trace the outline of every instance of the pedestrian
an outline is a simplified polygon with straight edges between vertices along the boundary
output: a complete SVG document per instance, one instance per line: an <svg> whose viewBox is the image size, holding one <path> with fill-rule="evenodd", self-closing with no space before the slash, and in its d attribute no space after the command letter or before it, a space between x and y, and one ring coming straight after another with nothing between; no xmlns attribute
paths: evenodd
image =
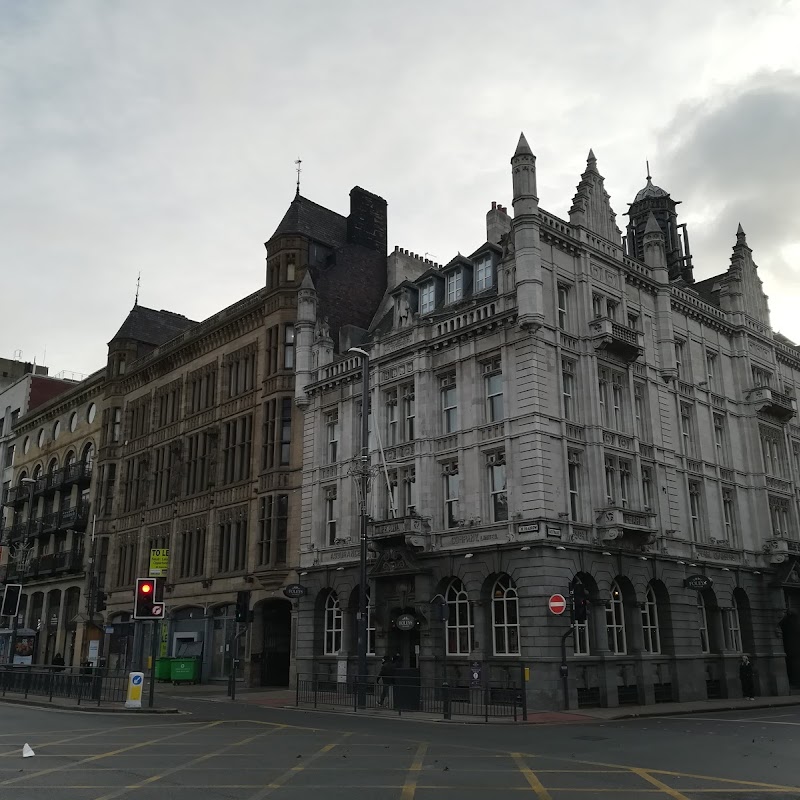
<svg viewBox="0 0 800 800"><path fill-rule="evenodd" d="M62 672L65 667L65 662L63 657L61 653L57 653L54 657L52 663L53 671L58 672Z"/></svg>
<svg viewBox="0 0 800 800"><path fill-rule="evenodd" d="M748 700L754 700L754 675L753 666L747 655L743 655L739 669L740 680L741 684L743 697Z"/></svg>
<svg viewBox="0 0 800 800"><path fill-rule="evenodd" d="M381 694L378 703L379 706L383 706L389 696L390 688L394 683L394 667L385 656L382 660L381 667L377 678L377 682L382 683Z"/></svg>

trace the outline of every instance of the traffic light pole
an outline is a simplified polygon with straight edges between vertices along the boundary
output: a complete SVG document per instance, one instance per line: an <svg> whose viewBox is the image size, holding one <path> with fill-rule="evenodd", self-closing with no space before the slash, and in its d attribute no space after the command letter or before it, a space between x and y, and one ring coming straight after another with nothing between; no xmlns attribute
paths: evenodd
<svg viewBox="0 0 800 800"><path fill-rule="evenodd" d="M570 708L568 671L566 641L573 633L573 627L574 623L571 621L570 626L566 632L561 636L561 664L560 669L562 682L564 705L564 709L568 711Z"/></svg>
<svg viewBox="0 0 800 800"><path fill-rule="evenodd" d="M148 707L152 708L154 703L155 669L155 662L158 651L158 646L160 637L157 635L159 632L159 620L153 620L151 627L151 652L150 675L149 692Z"/></svg>

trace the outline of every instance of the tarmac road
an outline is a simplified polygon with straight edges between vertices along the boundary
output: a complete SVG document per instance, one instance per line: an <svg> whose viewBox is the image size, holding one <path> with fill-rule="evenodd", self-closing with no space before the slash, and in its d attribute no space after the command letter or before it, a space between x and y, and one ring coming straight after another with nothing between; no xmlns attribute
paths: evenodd
<svg viewBox="0 0 800 800"><path fill-rule="evenodd" d="M800 707L790 707L622 721L537 725L470 725L280 709L189 699L175 702L186 714L149 717L55 711L0 705L0 798L19 800L205 799L348 800L355 798L413 800L478 800L528 797L555 800L585 800L593 797L695 800L702 798L800 798ZM25 741L35 749L35 757L22 760L21 749Z"/></svg>

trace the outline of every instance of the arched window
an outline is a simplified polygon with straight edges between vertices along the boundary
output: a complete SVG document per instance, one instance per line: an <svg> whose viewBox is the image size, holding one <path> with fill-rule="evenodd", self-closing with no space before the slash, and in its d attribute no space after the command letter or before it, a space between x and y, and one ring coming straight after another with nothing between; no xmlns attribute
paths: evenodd
<svg viewBox="0 0 800 800"><path fill-rule="evenodd" d="M661 652L661 648L658 613L658 606L654 590L652 586L648 586L645 602L641 612L642 618L643 640L644 651L650 653L657 654Z"/></svg>
<svg viewBox="0 0 800 800"><path fill-rule="evenodd" d="M334 655L340 652L342 645L342 612L336 592L331 591L326 599L324 619L324 655Z"/></svg>
<svg viewBox="0 0 800 800"><path fill-rule="evenodd" d="M94 457L94 446L90 441L84 448L81 456L81 460L84 465L87 472L91 469L93 463Z"/></svg>
<svg viewBox="0 0 800 800"><path fill-rule="evenodd" d="M75 452L71 449L67 454L65 458L64 464L65 468L71 467L75 462Z"/></svg>
<svg viewBox="0 0 800 800"><path fill-rule="evenodd" d="M52 458L48 465L48 475L52 476L57 469L58 465L57 459Z"/></svg>
<svg viewBox="0 0 800 800"><path fill-rule="evenodd" d="M727 650L738 653L742 653L742 645L741 628L739 610L735 594L732 600L733 604L731 608L725 609L724 614L724 624L725 646Z"/></svg>
<svg viewBox="0 0 800 800"><path fill-rule="evenodd" d="M34 469L32 475L33 480L39 480L42 475L42 468L40 464L37 464Z"/></svg>
<svg viewBox="0 0 800 800"><path fill-rule="evenodd" d="M606 622L609 650L615 654L626 654L627 650L625 623L623 600L623 594L618 584L615 580L611 586L609 598L606 602Z"/></svg>
<svg viewBox="0 0 800 800"><path fill-rule="evenodd" d="M708 623L705 602L702 595L699 591L697 594L697 606L698 628L700 637L701 653L710 653L708 630Z"/></svg>
<svg viewBox="0 0 800 800"><path fill-rule="evenodd" d="M519 619L518 606L518 595L508 575L503 575L495 582L492 592L492 624L495 655L520 655Z"/></svg>
<svg viewBox="0 0 800 800"><path fill-rule="evenodd" d="M374 607L371 596L371 592L367 588L367 655L375 655L376 629L375 624ZM357 642L358 630L358 615L360 599L360 588L356 588L351 595L352 626Z"/></svg>
<svg viewBox="0 0 800 800"><path fill-rule="evenodd" d="M473 639L473 628L471 608L468 596L460 580L454 578L447 588L446 597L448 605L447 638L447 655L467 655L472 651Z"/></svg>

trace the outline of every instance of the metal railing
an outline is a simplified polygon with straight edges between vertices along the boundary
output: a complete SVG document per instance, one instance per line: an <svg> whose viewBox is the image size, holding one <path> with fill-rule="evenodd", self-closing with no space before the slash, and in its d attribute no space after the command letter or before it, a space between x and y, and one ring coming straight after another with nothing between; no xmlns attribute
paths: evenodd
<svg viewBox="0 0 800 800"><path fill-rule="evenodd" d="M409 713L435 714L447 719L457 716L482 717L486 720L500 718L527 721L527 700L525 690L516 686L496 686L488 684L473 686L460 686L425 684L412 677L396 677L391 684L376 683L373 678L362 684L351 678L343 682L329 675L298 677L296 687L296 706L323 706L348 707L357 712L385 708L398 714Z"/></svg>
<svg viewBox="0 0 800 800"><path fill-rule="evenodd" d="M51 702L55 699L74 700L77 705L84 703L93 703L99 706L103 703L125 702L127 692L128 673L121 671L90 667L80 667L38 666L32 667L7 665L0 668L0 695L22 695L26 700L29 696L42 697Z"/></svg>

